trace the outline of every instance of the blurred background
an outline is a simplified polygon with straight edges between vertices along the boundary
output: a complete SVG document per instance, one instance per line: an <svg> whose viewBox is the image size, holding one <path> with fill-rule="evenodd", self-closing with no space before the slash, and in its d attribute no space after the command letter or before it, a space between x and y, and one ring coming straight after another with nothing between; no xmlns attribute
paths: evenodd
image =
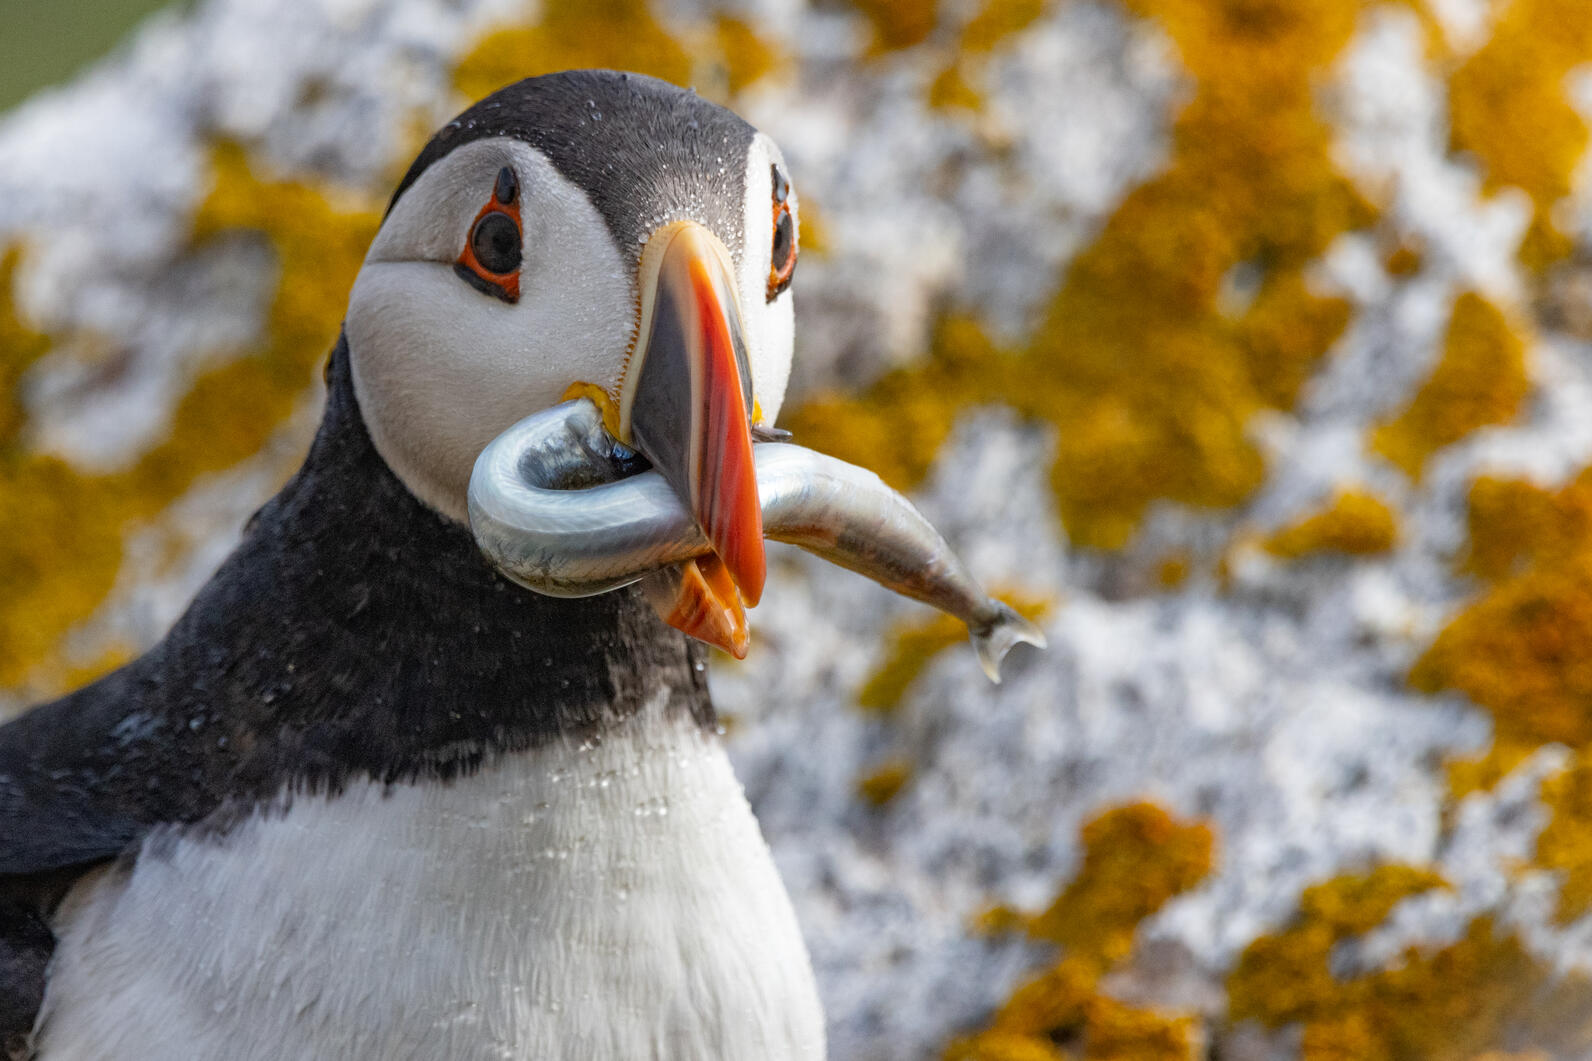
<svg viewBox="0 0 1592 1061"><path fill-rule="evenodd" d="M0 11L0 25L5 31L0 40L0 108L11 108L38 89L67 80L74 72L107 52L146 16L164 6L176 8L178 4L165 5L156 0L63 0L59 3L31 4L21 0L9 0Z"/></svg>
<svg viewBox="0 0 1592 1061"><path fill-rule="evenodd" d="M431 131L473 98L527 74L594 64L651 72L732 106L781 143L801 198L797 369L782 421L803 443L873 468L914 497L985 581L1044 623L1051 650L1014 655L1005 685L989 688L953 624L809 557L779 552L745 663L719 658L711 675L734 759L792 894L818 973L836 1059L1451 1059L1592 1057L1592 188L1592 4L1559 0L204 0L160 9L148 0L6 0L0 7L0 533L0 717L101 674L155 641L306 452L349 285L395 180Z"/></svg>

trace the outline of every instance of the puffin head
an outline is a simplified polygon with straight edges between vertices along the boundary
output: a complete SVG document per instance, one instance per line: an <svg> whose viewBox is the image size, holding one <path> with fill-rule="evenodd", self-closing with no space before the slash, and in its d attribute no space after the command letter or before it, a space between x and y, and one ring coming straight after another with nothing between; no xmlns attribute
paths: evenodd
<svg viewBox="0 0 1592 1061"><path fill-rule="evenodd" d="M577 394L597 399L613 436L645 456L679 494L747 603L757 603L766 569L750 432L779 411L791 365L793 333L791 282L797 251L797 201L778 146L734 114L664 81L595 69L522 80L477 103L433 136L402 179L355 283L345 319L354 387L368 431L381 457L415 496L446 517L464 523L472 464L490 441L526 416Z"/></svg>

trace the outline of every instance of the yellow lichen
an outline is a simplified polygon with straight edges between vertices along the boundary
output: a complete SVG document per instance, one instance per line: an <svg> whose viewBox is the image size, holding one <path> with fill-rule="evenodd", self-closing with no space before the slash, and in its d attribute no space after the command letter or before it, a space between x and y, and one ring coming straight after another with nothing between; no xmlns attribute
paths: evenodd
<svg viewBox="0 0 1592 1061"><path fill-rule="evenodd" d="M1061 945L1072 955L1110 964L1127 957L1136 926L1174 896L1193 887L1208 874L1213 863L1215 839L1209 826L1202 823L1181 823L1155 804L1140 802L1111 809L1085 825L1081 836L1086 855L1079 873L1048 909L1031 919L1027 927L1031 936Z"/></svg>
<svg viewBox="0 0 1592 1061"><path fill-rule="evenodd" d="M989 1029L953 1042L944 1054L947 1061L1047 1061L1056 1058L1084 1061L1188 1061L1193 1056L1194 1018L1186 1015L1169 1015L1128 1005L1101 992L1095 974L1085 964L1068 959L1018 989L996 1016Z"/></svg>
<svg viewBox="0 0 1592 1061"><path fill-rule="evenodd" d="M1488 792L1524 762L1535 749L1533 745L1507 740L1495 740L1484 752L1477 756L1450 759L1446 764L1448 798L1452 801L1458 801L1474 792Z"/></svg>
<svg viewBox="0 0 1592 1061"><path fill-rule="evenodd" d="M195 240L238 229L260 232L278 256L279 281L269 312L266 340L198 376L175 409L167 436L121 474L89 475L56 458L8 448L0 462L0 490L12 503L0 507L0 583L8 589L0 605L0 684L34 695L62 688L64 679L82 677L59 656L61 636L92 612L112 586L120 564L123 533L138 521L151 518L205 473L223 469L258 450L315 380L315 371L336 338L348 290L378 220L375 212L301 183L263 180L253 174L241 149L222 144L211 158L215 184L195 216Z"/></svg>
<svg viewBox="0 0 1592 1061"><path fill-rule="evenodd" d="M988 1031L973 1037L955 1042L945 1053L945 1061L1071 1061L1071 1056L1044 1038L1016 1032Z"/></svg>
<svg viewBox="0 0 1592 1061"><path fill-rule="evenodd" d="M1324 552L1354 555L1368 555L1386 552L1395 544L1397 533L1395 516L1389 506L1379 498L1363 490L1342 490L1335 495L1327 506L1278 531L1266 540L1265 549L1277 556L1291 558Z"/></svg>
<svg viewBox="0 0 1592 1061"><path fill-rule="evenodd" d="M942 613L937 613L925 620L901 625L889 634L885 660L867 680L856 696L859 706L869 710L885 712L894 710L912 683L935 655L947 648L965 642L968 635L966 626L958 619ZM1035 621L1041 620L1051 605L1048 600L1012 595L1008 600L1017 611Z"/></svg>
<svg viewBox="0 0 1592 1061"><path fill-rule="evenodd" d="M1495 744L1480 758L1449 763L1450 788L1453 798L1490 787L1544 742L1560 741L1580 750L1592 739L1592 590L1592 470L1587 469L1556 491L1529 482L1484 476L1473 482L1469 495L1469 543L1461 567L1489 581L1485 591L1453 617L1411 669L1410 684L1423 692L1458 690L1489 711L1494 718ZM1545 795L1557 800L1554 819L1538 861L1578 878L1592 867L1578 867L1578 860L1592 857L1592 848L1581 849L1578 838L1592 829L1576 817L1581 804L1573 798L1580 774L1551 782Z"/></svg>
<svg viewBox="0 0 1592 1061"><path fill-rule="evenodd" d="M1334 974L1333 952L1338 943L1376 927L1400 900L1443 884L1435 874L1415 867L1387 866L1367 874L1343 877L1306 889L1298 915L1278 933L1255 940L1243 953L1228 980L1230 1020L1256 1020L1271 1027L1302 1024L1301 1061L1346 1061L1351 1058L1396 1061L1472 1061L1490 1050L1534 1048L1578 1054L1592 1041L1592 985L1580 976L1560 977L1535 959L1514 934L1500 932L1488 916L1472 920L1461 940L1442 948L1409 947L1391 965L1353 977Z"/></svg>
<svg viewBox="0 0 1592 1061"><path fill-rule="evenodd" d="M1515 573L1521 562L1535 551L1534 546L1555 518L1555 498L1551 492L1533 483L1484 475L1473 481L1468 494L1468 543L1460 568L1494 582Z"/></svg>
<svg viewBox="0 0 1592 1061"><path fill-rule="evenodd" d="M745 21L721 14L715 17L714 26L718 54L723 57L729 91L736 94L776 70L782 60L778 51L755 32Z"/></svg>
<svg viewBox="0 0 1592 1061"><path fill-rule="evenodd" d="M951 60L943 67L929 87L929 104L937 108L961 108L976 111L982 104L982 93L973 85L980 77L988 56L1006 41L1027 29L1045 13L1047 0L985 0L980 8L962 29Z"/></svg>
<svg viewBox="0 0 1592 1061"><path fill-rule="evenodd" d="M1567 924L1592 910L1592 764L1583 753L1567 769L1544 780L1540 797L1550 812L1550 820L1539 835L1534 859L1536 866L1561 872L1563 876L1555 915L1561 924Z"/></svg>
<svg viewBox="0 0 1592 1061"><path fill-rule="evenodd" d="M1592 628L1592 549L1555 564L1535 567L1492 588L1454 618L1416 662L1408 679L1416 689L1430 693L1451 689L1462 693L1492 713L1498 738L1529 745L1560 741L1576 747L1592 739Z"/></svg>
<svg viewBox="0 0 1592 1061"><path fill-rule="evenodd" d="M1188 552L1179 550L1161 558L1157 565L1156 572L1157 583L1163 589L1172 590L1182 587L1186 582L1192 570L1192 559Z"/></svg>
<svg viewBox="0 0 1592 1061"><path fill-rule="evenodd" d="M473 100L523 78L573 68L609 67L647 74L681 85L690 85L693 76L692 57L686 48L658 22L645 0L545 0L536 23L523 26L507 26L484 35L458 64L453 78L458 89Z"/></svg>
<svg viewBox="0 0 1592 1061"><path fill-rule="evenodd" d="M1107 1061L1186 1061L1192 1049L1195 1021L1187 1015L1165 1014L1125 1004L1100 990L1101 976L1128 957L1137 925L1176 895L1193 887L1208 874L1213 862L1214 838L1207 824L1179 822L1153 803L1135 803L1109 809L1085 825L1080 835L1084 849L1083 867L1047 910L1031 918L1007 911L985 915L984 927L1005 930L1024 927L1033 937L1065 947L1062 959L1019 987L983 1030L952 1042L945 1055L947 1061L1044 1061L1059 1057Z"/></svg>
<svg viewBox="0 0 1592 1061"><path fill-rule="evenodd" d="M970 82L963 62L960 57L940 70L931 83L928 93L928 102L931 107L942 110L959 108L976 112L983 104L983 96Z"/></svg>
<svg viewBox="0 0 1592 1061"><path fill-rule="evenodd" d="M853 5L866 19L871 29L870 52L876 54L913 47L925 41L936 30L938 19L938 4L933 0L852 0Z"/></svg>
<svg viewBox="0 0 1592 1061"><path fill-rule="evenodd" d="M110 589L119 564L121 547L120 520L128 506L123 488L80 473L60 459L10 449L0 464L0 493L8 502L0 507L0 584L7 590L0 600L0 685L19 690L26 696L59 688L57 675L36 672L54 659L60 638L71 626L87 616Z"/></svg>
<svg viewBox="0 0 1592 1061"><path fill-rule="evenodd" d="M877 807L884 806L897 796L909 780L912 772L910 762L900 759L891 759L879 765L858 780L857 789L859 796L868 803Z"/></svg>
<svg viewBox="0 0 1592 1061"><path fill-rule="evenodd" d="M182 490L198 474L222 469L256 452L318 377L318 372L338 334L349 291L381 217L372 203L364 198L299 181L263 179L254 173L242 148L223 144L213 154L214 185L195 217L194 239L205 240L227 232L263 233L277 257L278 280L267 318L265 340L224 366L201 375L178 406L169 438L146 455L135 474L151 489Z"/></svg>
<svg viewBox="0 0 1592 1061"><path fill-rule="evenodd" d="M1585 469L1556 493L1526 481L1480 476L1473 483L1468 496L1468 547L1462 562L1463 570L1497 582L1533 564L1551 565L1592 544L1592 469Z"/></svg>
<svg viewBox="0 0 1592 1061"><path fill-rule="evenodd" d="M722 12L665 25L646 0L546 0L529 23L512 22L495 27L477 39L454 69L455 86L473 100L520 79L574 68L607 68L638 72L692 88L718 102L728 102L751 85L785 68L787 59L780 49L745 20Z"/></svg>
<svg viewBox="0 0 1592 1061"><path fill-rule="evenodd" d="M1440 360L1408 405L1398 416L1374 428L1371 446L1414 478L1419 478L1429 456L1463 438L1479 428L1513 421L1530 390L1523 338L1498 308L1477 293L1465 292L1456 301Z"/></svg>
<svg viewBox="0 0 1592 1061"><path fill-rule="evenodd" d="M1592 60L1592 7L1583 0L1515 0L1503 5L1487 42L1454 72L1448 83L1452 146L1478 159L1489 189L1510 185L1523 189L1533 202L1534 216L1519 252L1522 262L1538 270L1567 255L1573 243L1554 223L1553 208L1569 194L1588 141L1587 124L1569 100L1566 83L1571 71Z"/></svg>
<svg viewBox="0 0 1592 1061"><path fill-rule="evenodd" d="M801 256L826 256L831 252L832 243L822 211L809 196L801 195L798 199L799 251Z"/></svg>
<svg viewBox="0 0 1592 1061"><path fill-rule="evenodd" d="M1424 256L1417 247L1408 242L1400 242L1385 258L1383 264L1384 269L1389 275L1400 278L1412 276L1419 272L1424 262Z"/></svg>
<svg viewBox="0 0 1592 1061"><path fill-rule="evenodd" d="M1307 888L1301 897L1299 913L1281 932L1256 939L1246 948L1228 979L1229 1013L1234 1020L1257 1019L1271 1026L1310 1019L1321 1010L1330 1017L1332 1009L1341 1008L1340 985L1330 969L1330 953L1338 942L1377 927L1401 900L1446 884L1440 876L1431 870L1399 864L1379 866L1368 873L1342 876Z"/></svg>
<svg viewBox="0 0 1592 1061"><path fill-rule="evenodd" d="M1003 368L1016 368L1019 358L996 349L975 320L954 315L938 322L926 363L885 374L860 397L831 394L816 397L782 414L781 422L803 443L867 467L900 490L916 484L926 472L937 449L949 433L956 412L964 403L971 405L992 398L1001 390L997 378Z"/></svg>
<svg viewBox="0 0 1592 1061"><path fill-rule="evenodd" d="M964 321L943 325L925 362L888 375L858 398L823 397L793 416L813 444L881 469L895 485L909 485L922 471L961 407L998 401L1062 427L1051 478L1061 515L1073 540L1086 546L1117 547L1126 542L1150 502L1161 497L1200 506L1229 506L1246 498L1264 478L1263 460L1246 433L1250 417L1262 408L1291 406L1302 382L1348 321L1348 303L1312 293L1304 280L1307 267L1343 232L1369 224L1374 212L1331 161L1332 132L1316 111L1316 81L1353 34L1360 7L1342 0L1130 0L1133 13L1155 20L1174 40L1197 89L1174 125L1172 159L1166 171L1129 194L1093 244L1077 255L1033 340L1021 351L999 351ZM1257 297L1236 317L1224 311L1221 294L1227 274L1242 264L1259 271Z"/></svg>
<svg viewBox="0 0 1592 1061"><path fill-rule="evenodd" d="M15 443L24 421L24 414L20 384L25 372L50 348L47 336L30 328L20 317L13 300L17 268L21 258L21 248L11 247L0 251L0 454Z"/></svg>
<svg viewBox="0 0 1592 1061"><path fill-rule="evenodd" d="M1047 0L984 0L978 11L962 30L960 42L962 51L977 53L989 53L1014 36L1026 30L1043 15L1048 5Z"/></svg>

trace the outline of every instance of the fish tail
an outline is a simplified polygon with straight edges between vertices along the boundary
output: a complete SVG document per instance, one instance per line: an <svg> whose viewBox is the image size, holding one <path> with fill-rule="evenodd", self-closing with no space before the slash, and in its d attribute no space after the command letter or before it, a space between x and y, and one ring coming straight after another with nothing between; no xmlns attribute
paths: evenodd
<svg viewBox="0 0 1592 1061"><path fill-rule="evenodd" d="M1042 649L1048 644L1042 631L1032 622L1005 603L998 600L991 600L996 615L987 623L969 627L969 636L984 671L993 684L1000 684L1000 663L1016 643L1027 643Z"/></svg>

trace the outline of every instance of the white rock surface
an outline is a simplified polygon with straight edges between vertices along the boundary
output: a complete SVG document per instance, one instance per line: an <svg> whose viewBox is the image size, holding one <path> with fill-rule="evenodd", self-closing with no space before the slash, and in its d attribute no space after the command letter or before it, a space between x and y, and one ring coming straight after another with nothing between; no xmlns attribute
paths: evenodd
<svg viewBox="0 0 1592 1061"><path fill-rule="evenodd" d="M1046 478L1054 436L999 409L968 409L916 499L988 583L1057 596L1044 655L1019 649L1005 684L992 689L964 649L938 655L888 722L856 710L854 695L883 655L882 632L926 611L803 555L778 553L748 661L713 674L737 767L775 852L814 956L836 1058L919 1059L985 1014L1038 959L1025 943L976 937L968 918L994 901L1041 908L1078 866L1077 828L1113 802L1151 797L1181 815L1211 819L1221 838L1216 872L1145 925L1141 941L1183 953L1210 998L1242 946L1288 917L1307 884L1386 859L1436 864L1455 888L1404 902L1385 926L1340 954L1345 971L1385 962L1409 941L1450 941L1477 912L1494 911L1524 928L1538 953L1563 966L1592 966L1592 924L1553 929L1551 876L1509 873L1545 820L1535 791L1564 753L1545 748L1494 793L1465 799L1453 830L1441 831L1442 757L1486 747L1490 723L1480 710L1407 691L1406 668L1471 590L1452 576L1469 481L1482 470L1559 482L1592 459L1592 347L1566 334L1541 333L1530 360L1538 391L1519 427L1485 431L1439 455L1418 487L1366 449L1367 427L1402 405L1435 363L1455 294L1471 286L1514 308L1525 298L1514 251L1530 215L1523 194L1482 195L1479 175L1449 154L1443 84L1426 68L1416 19L1391 8L1367 18L1325 94L1342 166L1370 191L1390 190L1390 223L1425 251L1418 275L1392 278L1365 236L1344 236L1316 267L1318 283L1351 299L1355 317L1292 413L1256 419L1271 475L1241 511L1211 514L1158 505L1135 543L1119 557L1073 553L1057 521ZM246 239L194 251L185 237L205 184L205 143L236 138L262 165L384 196L413 114L435 125L462 104L449 89L450 65L484 26L528 9L499 0L204 0L189 14L154 18L131 43L72 84L36 97L0 122L0 241L27 241L20 303L43 327L114 334L126 346L124 371L96 374L71 347L53 351L28 377L31 443L90 468L120 468L157 439L195 370L257 334L276 274L270 253ZM1001 336L1022 337L1067 264L1133 185L1157 172L1185 80L1162 34L1109 3L1062 3L990 59L985 115L976 123L944 120L922 102L937 60L914 52L859 65L862 23L830 6L768 0L740 5L799 58L794 74L754 86L741 109L782 144L798 181L820 209L831 252L802 261L797 389L859 384L921 352L935 309L973 309ZM156 638L221 556L315 422L311 396L264 455L198 484L159 521L134 533L123 575L101 612L73 635L84 648ZM1199 573L1177 591L1125 594L1124 570L1180 546L1208 555L1239 529L1265 531L1291 521L1346 483L1367 484L1401 510L1401 543L1384 558L1282 563L1255 548L1236 549L1226 590ZM855 797L857 777L893 755L914 763L909 786L883 809ZM1433 5L1455 42L1485 40L1488 4L1449 0ZM673 20L721 7L680 0L662 5ZM1568 215L1592 220L1592 196L1579 195Z"/></svg>

